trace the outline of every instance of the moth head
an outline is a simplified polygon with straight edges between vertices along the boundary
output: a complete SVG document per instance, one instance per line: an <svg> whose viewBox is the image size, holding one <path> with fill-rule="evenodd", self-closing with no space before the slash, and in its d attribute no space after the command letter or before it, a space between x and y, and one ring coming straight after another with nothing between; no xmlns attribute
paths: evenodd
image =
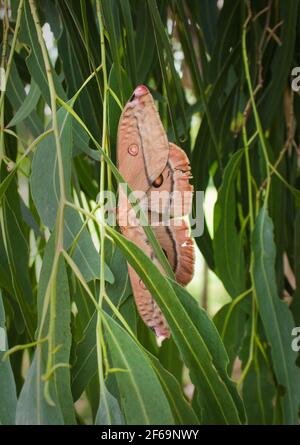
<svg viewBox="0 0 300 445"><path fill-rule="evenodd" d="M139 85L139 87L138 85L134 91L135 98L136 97L140 97L146 94L149 94L149 92L148 88L144 85Z"/></svg>
<svg viewBox="0 0 300 445"><path fill-rule="evenodd" d="M137 86L132 95L128 102L130 102L135 101L133 100L138 99L145 95L150 94L149 90L148 89L145 85L140 85L138 86Z"/></svg>

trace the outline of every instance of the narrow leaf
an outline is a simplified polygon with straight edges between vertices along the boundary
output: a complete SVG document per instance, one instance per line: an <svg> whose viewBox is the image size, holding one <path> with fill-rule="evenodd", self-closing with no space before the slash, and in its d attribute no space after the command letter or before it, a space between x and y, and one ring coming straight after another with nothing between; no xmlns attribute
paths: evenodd
<svg viewBox="0 0 300 445"><path fill-rule="evenodd" d="M121 397L122 405L122 411L125 416L127 424L160 425L174 423L173 417L168 402L157 377L151 366L148 358L126 331L111 318L107 315L104 315L106 337L112 359L113 367L124 369L124 372L117 372L116 377Z"/></svg>
<svg viewBox="0 0 300 445"><path fill-rule="evenodd" d="M0 389L0 425L11 425L15 423L15 418L17 399L15 382L13 372L11 367L9 358L2 360L5 352L8 346L7 343L7 338L4 307L0 290L0 382L1 380Z"/></svg>
<svg viewBox="0 0 300 445"><path fill-rule="evenodd" d="M194 308L193 312L186 308L180 300L177 294L178 290L173 282L167 280L148 257L133 243L112 229L107 227L111 236L124 253L130 263L136 270L158 303L166 318L177 345L180 350L185 363L190 370L192 381L201 391L206 410L205 417L209 423L239 423L244 420L243 409L233 384L229 379L226 373L228 358L216 330L211 322L206 322L208 326L202 331L199 319L205 316ZM241 413L239 418L238 409ZM210 335L214 341L210 340Z"/></svg>
<svg viewBox="0 0 300 445"><path fill-rule="evenodd" d="M98 411L96 416L95 423L97 425L120 425L124 424L122 413L121 413L118 401L116 400L108 390L105 385L101 389L100 394L100 402Z"/></svg>
<svg viewBox="0 0 300 445"><path fill-rule="evenodd" d="M232 298L235 297L245 290L245 281L244 258L242 239L237 230L235 222L236 218L236 202L235 193L236 181L243 153L241 149L233 155L226 167L223 181L218 193L218 199L215 206L214 215L214 255L217 272L227 290Z"/></svg>
<svg viewBox="0 0 300 445"><path fill-rule="evenodd" d="M284 387L285 392L282 398L282 404L284 420L285 424L298 424L298 412L300 400L300 388L299 384L300 374L300 370L295 363L298 354L291 348L292 336L292 330L294 326L292 315L285 303L278 298L274 265L276 252L273 236L273 224L265 208L262 208L257 218L253 235L252 243L254 255L254 264L253 268L254 282L260 313L268 341L270 342L274 369L278 383Z"/></svg>
<svg viewBox="0 0 300 445"><path fill-rule="evenodd" d="M24 101L16 113L7 126L8 128L18 124L28 117L35 109L35 108L40 97L40 91L36 83L32 79L30 90Z"/></svg>

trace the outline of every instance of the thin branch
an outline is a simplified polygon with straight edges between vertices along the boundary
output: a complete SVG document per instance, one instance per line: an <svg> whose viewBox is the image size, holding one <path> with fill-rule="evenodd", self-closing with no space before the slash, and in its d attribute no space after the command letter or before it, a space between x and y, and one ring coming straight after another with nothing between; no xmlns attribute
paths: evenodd
<svg viewBox="0 0 300 445"><path fill-rule="evenodd" d="M12 65L13 58L17 41L17 38L20 26L23 9L23 6L24 0L20 0L18 8L16 22L10 52L9 58L6 66L5 73L5 86L9 77ZM2 107L4 99L5 91L1 91L0 104L0 109L2 109ZM3 51L4 49L4 43L3 45ZM2 64L0 66L4 67ZM3 53L2 56L3 58Z"/></svg>
<svg viewBox="0 0 300 445"><path fill-rule="evenodd" d="M34 0L29 0L31 12L35 26L40 47L42 52L48 83L50 97L52 117L52 127L53 129L57 156L60 191L60 195L57 214L56 231L56 238L55 253L53 261L51 273L47 288L43 310L41 323L39 327L39 336L42 335L43 324L45 320L49 302L50 302L49 331L48 336L48 357L47 361L46 374L53 368L53 352L55 345L55 339L56 303L57 301L56 286L59 258L63 249L64 227L65 188L65 182L62 155L62 150L60 138L60 132L57 115L56 100L57 96L48 53L42 31L35 2ZM47 379L44 389L44 394L47 401L51 406L54 403L49 392L49 382Z"/></svg>

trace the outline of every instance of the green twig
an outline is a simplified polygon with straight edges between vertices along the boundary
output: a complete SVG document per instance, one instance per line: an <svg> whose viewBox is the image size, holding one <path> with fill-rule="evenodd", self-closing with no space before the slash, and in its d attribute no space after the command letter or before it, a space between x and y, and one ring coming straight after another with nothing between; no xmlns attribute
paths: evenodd
<svg viewBox="0 0 300 445"><path fill-rule="evenodd" d="M30 348L34 347L38 345L47 341L48 339L49 338L45 337L27 344L17 345L11 348L7 351L5 353L2 358L3 361L7 359L8 357L16 352Z"/></svg>
<svg viewBox="0 0 300 445"><path fill-rule="evenodd" d="M242 293L234 299L231 303L225 319L224 322L221 335L222 339L224 339L225 333L226 332L229 320L234 309L245 297L251 293L253 289L251 288Z"/></svg>
<svg viewBox="0 0 300 445"><path fill-rule="evenodd" d="M51 273L45 296L43 311L43 315L39 329L39 335L41 335L43 327L43 323L46 317L48 303L50 302L49 330L48 337L48 356L46 370L46 375L53 367L53 350L55 346L55 325L57 309L56 308L57 298L56 285L58 268L58 264L61 252L63 249L64 225L64 210L66 197L64 172L62 156L62 150L60 138L60 132L57 115L56 102L56 91L51 66L38 15L36 5L34 0L29 0L30 7L39 43L41 49L46 72L49 90L52 116L52 126L54 134L56 149L58 168L60 191L60 197L58 207L56 226L56 236L55 253L53 261ZM51 404L51 398L49 391L48 380L44 388L46 400Z"/></svg>
<svg viewBox="0 0 300 445"><path fill-rule="evenodd" d="M105 231L104 218L105 220L104 203L105 177L105 168L106 166L104 156L101 157L100 178L100 197L99 201L101 222L100 229L100 286L98 302L100 309L102 308L103 299L105 295ZM106 154L108 153L107 148L107 110L108 86L108 82L106 62L106 54L104 32L104 27L100 5L100 1L97 0L96 4L97 16L100 32L100 37L101 59L103 70L103 106L102 129L102 148ZM103 332L101 311L97 311L97 318L96 334L97 348L98 371L101 393L105 394L104 387L104 377L103 370L104 356L106 357L106 354L103 349L105 348ZM107 403L105 395L103 395L103 402ZM107 362L106 364L106 371L107 369Z"/></svg>
<svg viewBox="0 0 300 445"><path fill-rule="evenodd" d="M4 8L3 31L2 42L1 65L1 69L5 71L5 65L7 46L9 28L8 9L8 5L7 0L5 0L4 4ZM5 87L1 93L1 97L0 102L1 100L0 115L0 127L1 131L0 138L0 165L1 165L2 160L5 155L4 138L4 103ZM5 77L6 80L6 74Z"/></svg>
<svg viewBox="0 0 300 445"><path fill-rule="evenodd" d="M267 179L266 194L264 204L265 208L267 206L270 189L270 176L269 159L263 131L257 109L252 85L249 67L247 52L246 40L247 28L248 20L247 19L243 27L242 38L242 49L243 59L245 74L250 96L250 99L253 110L255 122L259 137L263 153L265 160L265 164L267 175Z"/></svg>
<svg viewBox="0 0 300 445"><path fill-rule="evenodd" d="M248 198L249 211L250 221L250 226L251 232L253 231L254 227L254 215L253 206L252 185L252 179L250 163L249 154L249 143L247 137L246 125L246 121L245 120L242 130L244 146L245 157L246 163L247 178Z"/></svg>

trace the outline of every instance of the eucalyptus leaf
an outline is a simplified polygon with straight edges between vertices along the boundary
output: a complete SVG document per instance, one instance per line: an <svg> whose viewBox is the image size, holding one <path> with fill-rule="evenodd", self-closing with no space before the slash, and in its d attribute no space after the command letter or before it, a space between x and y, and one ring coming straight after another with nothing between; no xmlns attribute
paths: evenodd
<svg viewBox="0 0 300 445"><path fill-rule="evenodd" d="M11 73L7 82L7 96L14 110L18 113L22 107L24 111L24 104L28 96L26 96L25 89L15 64L13 61L11 69ZM42 121L34 108L29 115L25 119L25 123L28 127L34 136L40 135L43 129Z"/></svg>
<svg viewBox="0 0 300 445"><path fill-rule="evenodd" d="M218 199L215 206L214 213L214 254L217 271L232 299L237 296L245 290L245 281L244 258L242 239L242 234L238 232L235 223L236 216L235 203L235 185L243 153L242 149L232 156L225 170L223 182L218 194Z"/></svg>
<svg viewBox="0 0 300 445"><path fill-rule="evenodd" d="M44 140L39 143L33 160L31 176L31 186L32 196L35 204L43 223L51 229L53 229L55 224L60 194L58 161L54 135L50 134ZM81 233L73 249L73 258L75 262L80 268L87 282L100 276L100 257L94 246L91 238L86 228L81 229L83 224L78 212L72 208L65 208L64 221L65 229L64 233L65 237L64 242L65 249L69 249L79 233ZM71 200L71 166L73 141L72 124L73 117L63 109L58 110L58 119L61 137L62 157L64 172L64 179L66 196ZM106 268L106 280L112 283L114 278L107 265Z"/></svg>
<svg viewBox="0 0 300 445"><path fill-rule="evenodd" d="M66 271L63 259L59 259L54 283L51 287L52 293L49 300L49 280L53 280L52 274L55 251L55 237L52 236L47 245L42 268L38 292L38 307L39 317L38 330L41 339L48 335L52 335L52 347L51 351L53 374L48 377L50 401L46 399L45 390L46 381L44 377L47 371L48 351L48 341L38 344L18 400L17 409L17 423L41 425L48 424L75 424L74 406L70 388L70 373L69 364L71 341L70 318L70 300L69 289ZM49 305L55 298L56 313L51 315ZM50 323L54 330L49 334Z"/></svg>
<svg viewBox="0 0 300 445"><path fill-rule="evenodd" d="M105 315L105 330L110 352L112 359L113 367L123 369L117 372L116 377L122 401L122 411L126 419L127 424L159 425L170 424L174 423L169 404L157 377L151 366L148 358L126 331L107 315Z"/></svg>
<svg viewBox="0 0 300 445"><path fill-rule="evenodd" d="M96 416L95 423L97 425L120 425L124 424L123 417L117 400L110 394L105 385L101 388L100 395L100 403L98 411Z"/></svg>
<svg viewBox="0 0 300 445"><path fill-rule="evenodd" d="M16 125L21 122L25 119L34 111L40 96L40 91L37 85L33 80L31 85L30 90L24 101L16 113L11 121L9 122L8 127L11 127Z"/></svg>
<svg viewBox="0 0 300 445"><path fill-rule="evenodd" d="M109 233L126 256L127 260L136 270L164 313L176 343L181 352L184 361L190 370L192 380L203 394L203 403L205 407L205 419L207 423L240 423L244 421L244 413L242 405L233 384L227 376L226 368L228 363L228 358L217 332L213 325L200 310L194 313L190 312L190 301L188 308L183 305L184 300L180 300L177 293L181 288L165 278L149 258L134 244L110 228ZM200 321L201 317L208 326L202 331ZM211 336L208 336L208 328Z"/></svg>
<svg viewBox="0 0 300 445"><path fill-rule="evenodd" d="M172 411L176 424L187 425L191 424L192 425L198 424L199 420L189 402L186 400L179 383L172 374L167 371L160 363L158 359L152 355L149 354L152 364L152 365L156 372L167 397L169 402L170 407Z"/></svg>
<svg viewBox="0 0 300 445"><path fill-rule="evenodd" d="M275 390L274 383L272 380L272 376L266 360L261 356L255 358L255 360L248 373L243 384L243 399L247 412L248 424L253 425L264 424L269 425L273 423L274 419L274 412L273 402L275 395Z"/></svg>
<svg viewBox="0 0 300 445"><path fill-rule="evenodd" d="M5 318L5 313L2 298L0 291L0 378L1 382L0 389L0 398L2 403L0 403L0 425L10 425L15 424L15 418L17 399L16 388L13 371L11 367L9 358L3 360L4 354L8 348L7 341L7 336ZM5 401L5 405L3 402Z"/></svg>
<svg viewBox="0 0 300 445"><path fill-rule="evenodd" d="M39 44L34 22L31 13L29 2L24 1L24 5L20 33L20 38L22 42L29 46L30 52L26 60L27 66L31 74L34 79L47 103L50 104L50 100L49 89L45 67L43 59L42 51ZM61 84L57 74L52 67L52 75L56 91L56 92L61 98L66 99L66 95Z"/></svg>
<svg viewBox="0 0 300 445"><path fill-rule="evenodd" d="M27 266L29 259L29 248L26 236L27 231L23 222L20 205L20 198L17 189L17 183L14 177L6 191L5 198L2 207L2 234L5 247L8 268L12 285L12 294L17 301L28 333L33 339L35 324L35 317L32 306L33 302L33 294ZM4 169L2 164L1 173L1 178L7 177L7 173Z"/></svg>
<svg viewBox="0 0 300 445"><path fill-rule="evenodd" d="M275 273L274 269L276 250L273 238L273 224L265 208L262 208L257 218L253 235L253 244L254 260L253 271L255 288L260 312L266 335L270 344L275 374L279 384L285 388L281 403L283 412L284 420L286 424L298 424L298 412L300 400L300 387L295 383L299 381L300 375L300 370L296 365L297 353L291 348L292 336L292 330L294 325L291 313L285 303L279 299L276 284Z"/></svg>

